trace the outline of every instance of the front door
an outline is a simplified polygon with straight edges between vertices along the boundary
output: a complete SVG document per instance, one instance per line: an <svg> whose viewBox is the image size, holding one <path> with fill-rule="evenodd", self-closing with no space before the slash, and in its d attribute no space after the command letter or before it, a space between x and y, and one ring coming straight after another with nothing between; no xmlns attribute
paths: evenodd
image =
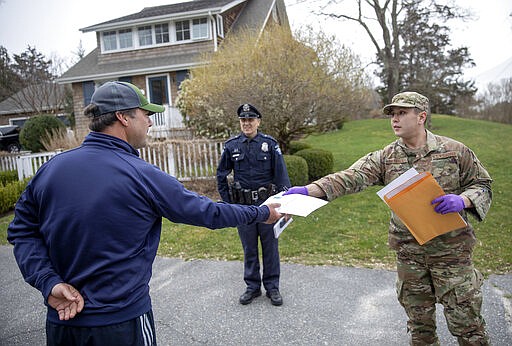
<svg viewBox="0 0 512 346"><path fill-rule="evenodd" d="M160 76L156 76L148 77L148 86L149 94L148 92L149 102L164 105L168 110L170 103L170 99L168 81L167 75ZM169 127L168 120L165 111L164 113L160 113L152 115L153 122L155 127L160 128L165 128Z"/></svg>

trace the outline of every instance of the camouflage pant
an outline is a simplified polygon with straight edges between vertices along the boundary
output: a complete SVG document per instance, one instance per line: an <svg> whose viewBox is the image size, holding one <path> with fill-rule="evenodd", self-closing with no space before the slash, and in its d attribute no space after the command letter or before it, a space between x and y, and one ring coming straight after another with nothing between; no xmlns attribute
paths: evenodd
<svg viewBox="0 0 512 346"><path fill-rule="evenodd" d="M443 304L444 312L449 331L457 338L459 345L489 345L489 341L485 326L485 322L481 314L482 296L481 287L483 283L482 274L473 267L470 251L459 252L455 250L453 254L439 256L422 254L407 254L399 251L397 255L397 270L398 274L397 287L398 300L405 310L408 317L407 327L411 337L410 345L439 345L436 329L436 303Z"/></svg>

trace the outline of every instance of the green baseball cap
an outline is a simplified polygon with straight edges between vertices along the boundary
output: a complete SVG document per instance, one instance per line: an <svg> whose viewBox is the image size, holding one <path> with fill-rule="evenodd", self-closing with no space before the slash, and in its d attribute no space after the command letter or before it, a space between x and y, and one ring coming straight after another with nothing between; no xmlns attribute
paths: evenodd
<svg viewBox="0 0 512 346"><path fill-rule="evenodd" d="M429 99L426 97L416 92L403 92L395 95L392 99L392 103L387 105L383 108L383 112L385 115L389 115L392 107L415 108L428 112L429 106Z"/></svg>
<svg viewBox="0 0 512 346"><path fill-rule="evenodd" d="M112 81L104 84L97 88L93 94L90 102L98 107L94 115L97 116L108 113L124 110L138 108L144 109L151 114L164 112L165 108L164 106L150 103L142 93L140 89L134 85L126 82Z"/></svg>

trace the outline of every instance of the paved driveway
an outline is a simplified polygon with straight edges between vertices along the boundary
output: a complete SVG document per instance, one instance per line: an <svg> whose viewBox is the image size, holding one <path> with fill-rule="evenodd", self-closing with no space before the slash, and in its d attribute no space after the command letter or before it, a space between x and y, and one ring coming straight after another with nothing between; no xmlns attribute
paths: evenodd
<svg viewBox="0 0 512 346"><path fill-rule="evenodd" d="M395 272L391 271L328 266L307 266L283 263L281 270L281 290L285 305L279 307L272 306L264 295L245 307L238 303L238 298L245 288L242 278L243 264L238 262L195 260L191 261L158 257L155 262L151 290L159 345L391 345L407 345L406 316L396 299L394 288ZM0 246L0 345L45 345L44 327L45 311L40 294L23 281L15 263L10 246ZM484 300L483 313L488 325L492 343L496 346L512 345L512 274L504 275L493 275L484 283ZM442 306L438 306L438 328L442 345L457 345L456 341L447 330L442 311Z"/></svg>

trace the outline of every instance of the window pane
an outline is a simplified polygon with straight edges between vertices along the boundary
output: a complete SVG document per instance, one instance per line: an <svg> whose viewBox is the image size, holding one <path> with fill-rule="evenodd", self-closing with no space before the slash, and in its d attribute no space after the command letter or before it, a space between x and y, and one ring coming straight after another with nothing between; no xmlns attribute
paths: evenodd
<svg viewBox="0 0 512 346"><path fill-rule="evenodd" d="M132 34L132 29L122 29L124 30L119 30L119 44L121 49L124 48L128 48L133 47Z"/></svg>
<svg viewBox="0 0 512 346"><path fill-rule="evenodd" d="M158 24L156 25L155 26L155 39L157 44L161 43L165 43L169 42L169 33L168 24Z"/></svg>
<svg viewBox="0 0 512 346"><path fill-rule="evenodd" d="M103 32L103 47L105 51L113 50L117 49L116 32L117 31L110 31L106 32Z"/></svg>
<svg viewBox="0 0 512 346"><path fill-rule="evenodd" d="M149 81L150 95L149 93L150 102L160 104L168 104L167 81L166 77L157 77L153 78L150 78Z"/></svg>
<svg viewBox="0 0 512 346"><path fill-rule="evenodd" d="M93 94L95 90L95 85L93 81L85 81L87 82L82 82L82 89L83 93L84 105L85 106L89 105Z"/></svg>
<svg viewBox="0 0 512 346"><path fill-rule="evenodd" d="M194 19L193 22L193 30L192 28L193 33L192 37L195 39L200 38L207 38L208 36L208 31L207 18L201 18L199 19Z"/></svg>
<svg viewBox="0 0 512 346"><path fill-rule="evenodd" d="M152 38L152 30L151 26L144 26L138 28L139 45L141 46L145 46L150 45L153 43Z"/></svg>
<svg viewBox="0 0 512 346"><path fill-rule="evenodd" d="M189 21L179 21L175 23L176 29L176 40L178 41L189 40L190 38L190 25Z"/></svg>

